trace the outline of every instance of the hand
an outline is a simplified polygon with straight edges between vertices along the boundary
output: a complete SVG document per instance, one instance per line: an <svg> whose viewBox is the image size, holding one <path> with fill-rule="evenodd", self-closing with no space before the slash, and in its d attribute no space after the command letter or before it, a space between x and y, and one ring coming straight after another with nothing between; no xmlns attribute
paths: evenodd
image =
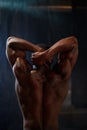
<svg viewBox="0 0 87 130"><path fill-rule="evenodd" d="M42 51L44 52L36 52L32 54L32 60L34 64L37 64L42 65L46 63L47 59L46 55L46 51Z"/></svg>
<svg viewBox="0 0 87 130"><path fill-rule="evenodd" d="M33 63L41 65L47 65L47 63L51 63L51 62L53 58L53 56L49 55L47 50L46 50L42 52L37 52L32 54L32 59Z"/></svg>

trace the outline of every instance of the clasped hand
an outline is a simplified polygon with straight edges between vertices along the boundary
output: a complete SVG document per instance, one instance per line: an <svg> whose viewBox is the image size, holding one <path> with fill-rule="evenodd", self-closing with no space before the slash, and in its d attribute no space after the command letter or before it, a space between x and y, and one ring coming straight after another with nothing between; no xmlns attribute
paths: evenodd
<svg viewBox="0 0 87 130"><path fill-rule="evenodd" d="M37 52L33 53L31 59L32 57L32 61L35 65L36 64L42 65L48 63L46 62L51 62L51 59L53 59L49 57L46 49L45 51L41 52Z"/></svg>

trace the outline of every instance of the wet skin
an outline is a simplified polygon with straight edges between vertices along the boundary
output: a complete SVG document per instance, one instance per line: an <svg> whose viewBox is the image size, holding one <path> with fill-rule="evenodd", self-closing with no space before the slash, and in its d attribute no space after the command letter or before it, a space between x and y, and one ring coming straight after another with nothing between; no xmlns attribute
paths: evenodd
<svg viewBox="0 0 87 130"><path fill-rule="evenodd" d="M67 94L69 85L70 76L77 59L78 53L78 43L76 38L74 37L69 37L61 40L54 44L53 46L46 50L40 47L26 41L25 40L13 37L9 37L7 41L6 52L7 57L10 64L12 68L15 78L15 88L18 99L18 101L23 117L23 124L24 130L58 130L58 119L60 112L62 104ZM30 63L26 60L26 56L25 51L28 51L35 52L32 56L32 62L38 66L34 70ZM58 62L51 68L52 59L54 58L55 52L58 56Z"/></svg>

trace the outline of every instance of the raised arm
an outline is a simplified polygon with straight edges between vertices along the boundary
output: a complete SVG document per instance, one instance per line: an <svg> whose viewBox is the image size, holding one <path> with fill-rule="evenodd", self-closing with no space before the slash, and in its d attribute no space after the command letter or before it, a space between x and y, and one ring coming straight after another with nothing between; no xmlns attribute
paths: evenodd
<svg viewBox="0 0 87 130"><path fill-rule="evenodd" d="M71 37L65 38L61 40L60 40L57 42L52 46L48 49L48 56L53 56L54 54L68 51L72 50L73 48L77 48L78 47L78 43L76 38L73 36Z"/></svg>
<svg viewBox="0 0 87 130"><path fill-rule="evenodd" d="M15 37L9 37L7 40L7 46L15 50L28 51L37 52L35 51L40 51L42 48L27 41L23 39Z"/></svg>
<svg viewBox="0 0 87 130"><path fill-rule="evenodd" d="M56 53L60 53L58 54L68 52L70 53L67 53L69 59L72 59L71 64L73 64L74 65L77 58L78 52L78 43L77 39L73 36L71 37L65 38L61 40L60 40L57 42L52 46L48 49L42 52L35 53L32 57L33 61L36 63L40 62L39 63L39 64L43 64L47 61L51 61L51 60ZM71 57L73 58L70 58Z"/></svg>
<svg viewBox="0 0 87 130"><path fill-rule="evenodd" d="M54 56L54 54L59 53L60 55L61 53L63 58L66 58L70 61L72 69L73 67L76 62L78 54L78 42L76 37L72 36L72 37L65 38L61 40L56 43L51 47L49 48L47 53L48 57L47 55L48 59L49 59L49 58Z"/></svg>
<svg viewBox="0 0 87 130"><path fill-rule="evenodd" d="M11 66L13 66L17 57L25 58L25 51L29 51L34 52L43 50L42 49L42 48L27 41L20 38L13 37L9 37L7 40L6 47L6 55L8 59L9 63L10 61Z"/></svg>

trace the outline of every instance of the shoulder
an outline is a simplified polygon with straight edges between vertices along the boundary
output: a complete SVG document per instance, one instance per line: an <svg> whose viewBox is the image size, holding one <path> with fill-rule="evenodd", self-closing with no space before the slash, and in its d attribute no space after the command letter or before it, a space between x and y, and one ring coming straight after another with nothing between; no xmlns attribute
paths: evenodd
<svg viewBox="0 0 87 130"><path fill-rule="evenodd" d="M66 58L66 59L62 61L59 63L55 64L54 68L53 66L53 71L55 74L56 75L60 76L61 78L61 80L66 80L67 79L68 80L70 78L72 70L71 64L69 60L69 59Z"/></svg>

